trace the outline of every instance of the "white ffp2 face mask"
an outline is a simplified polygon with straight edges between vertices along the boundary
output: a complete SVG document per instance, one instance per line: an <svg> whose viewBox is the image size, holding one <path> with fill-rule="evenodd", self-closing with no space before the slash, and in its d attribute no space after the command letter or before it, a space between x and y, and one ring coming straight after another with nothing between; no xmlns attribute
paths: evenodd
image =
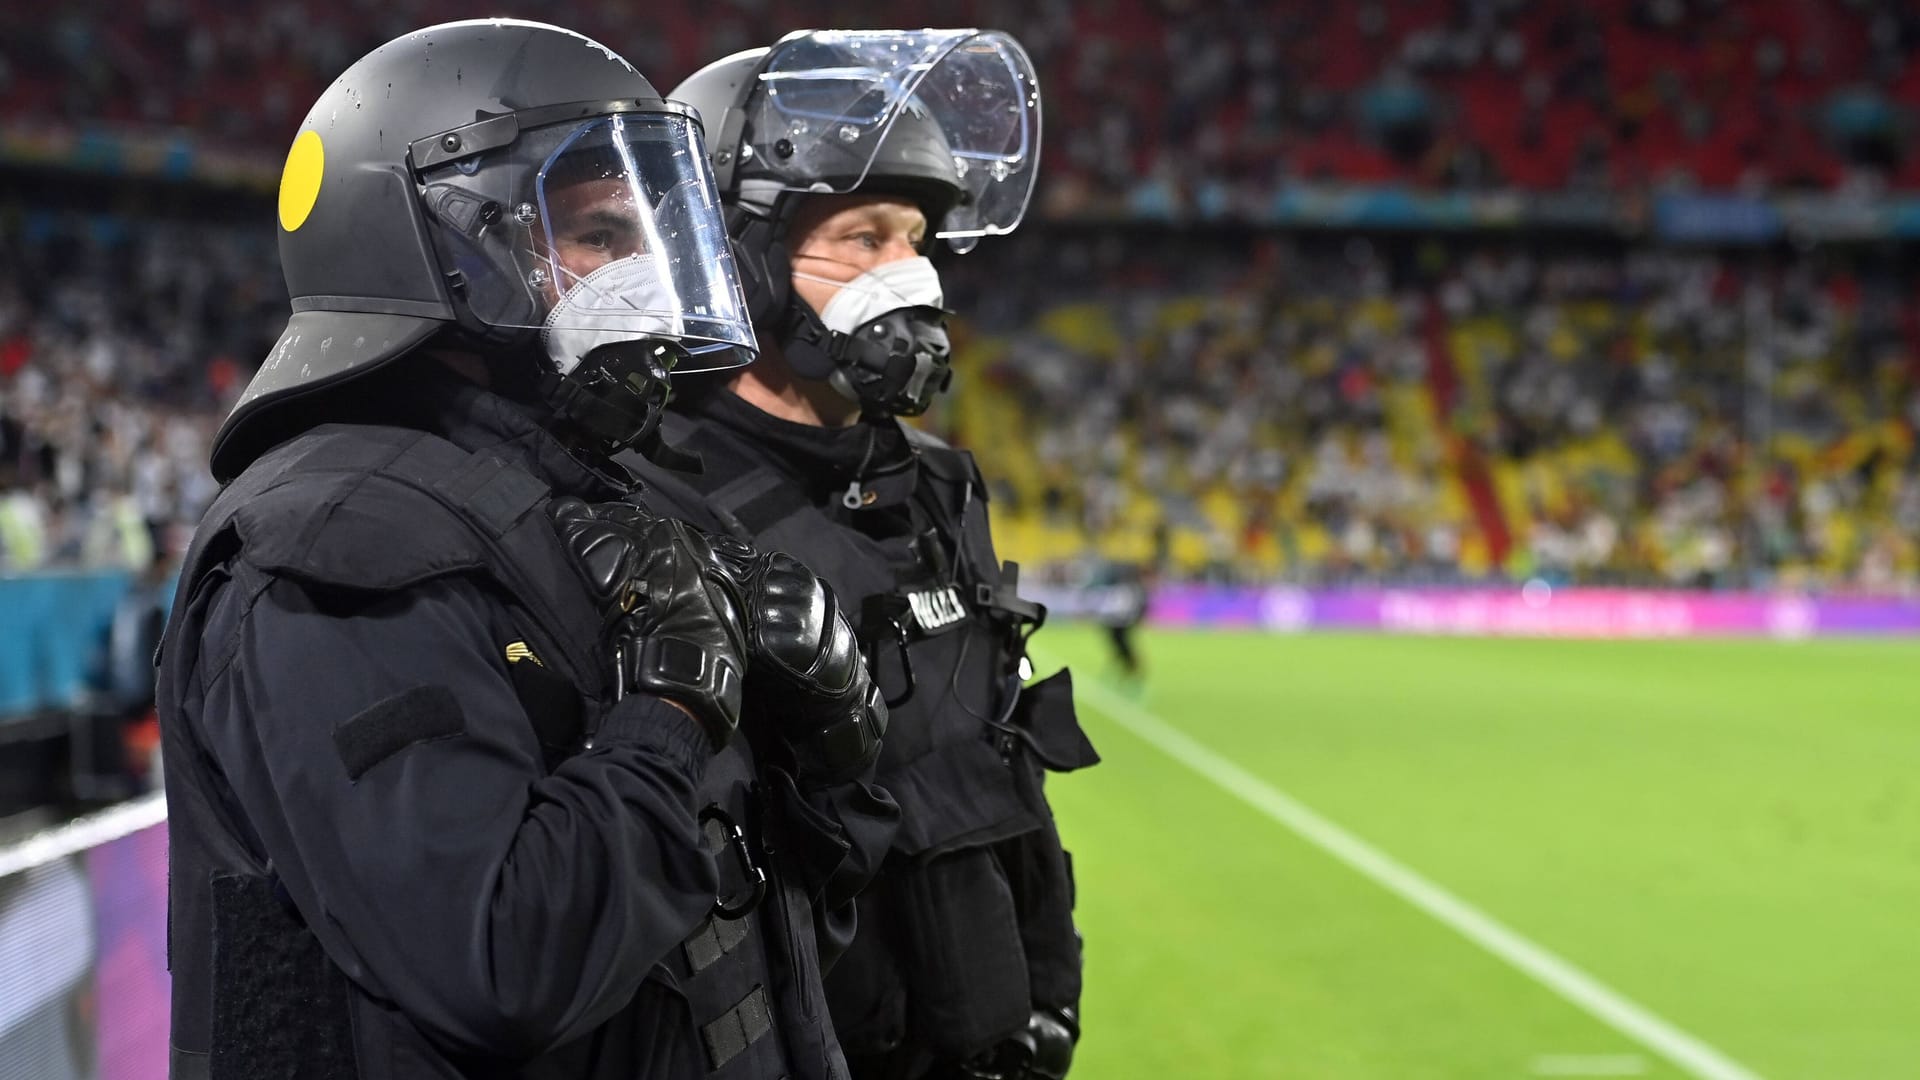
<svg viewBox="0 0 1920 1080"><path fill-rule="evenodd" d="M911 307L943 308L943 291L938 272L927 257L916 256L882 264L844 283L820 313L822 323L831 330L850 335L860 328L890 312Z"/></svg>
<svg viewBox="0 0 1920 1080"><path fill-rule="evenodd" d="M607 263L581 278L546 318L541 339L559 374L570 374L595 348L646 338L677 340L683 336L680 300L671 283L661 278L653 255L634 255Z"/></svg>

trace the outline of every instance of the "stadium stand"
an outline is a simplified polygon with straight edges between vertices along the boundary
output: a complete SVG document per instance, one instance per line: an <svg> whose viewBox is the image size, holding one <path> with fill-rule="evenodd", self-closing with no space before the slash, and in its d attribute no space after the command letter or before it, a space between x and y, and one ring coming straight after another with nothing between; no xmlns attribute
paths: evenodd
<svg viewBox="0 0 1920 1080"><path fill-rule="evenodd" d="M935 420L964 443L997 448L986 462L1004 496L999 518L1009 553L1041 566L1092 548L1111 560L1164 562L1172 576L1323 583L1543 578L1578 583L1729 585L1751 582L1883 590L1912 587L1920 491L1912 437L1920 327L1911 313L1914 283L1886 260L1530 247L1477 238L1152 238L1121 243L1110 232L1045 231L1011 241L1009 253L949 260L956 296L979 315L966 329L958 396ZM214 490L202 466L212 425L275 329L281 303L269 248L249 232L49 215L30 219L8 239L23 260L0 280L0 564L16 571L51 565L144 567L154 549L173 551ZM1067 283L1056 289L1005 288L1009 265L1026 281Z"/></svg>
<svg viewBox="0 0 1920 1080"><path fill-rule="evenodd" d="M1392 182L1429 188L1562 190L1920 188L1920 156L1906 152L1903 116L1920 103L1920 12L1900 0L1801 3L1790 0L1374 0L1346 5L1276 2L941 0L914 12L932 24L1000 26L1018 32L1047 76L1050 131L1045 199L1050 212L1142 213L1259 204L1286 181ZM136 7L82 0L50 16L26 4L0 15L0 105L16 154L48 153L78 132L181 129L202 147L263 158L269 177L301 108L355 55L407 29L474 13L458 0L233 5L207 0L151 0ZM642 8L621 4L496 5L492 12L560 20L619 48L665 86L703 62L802 25L887 26L900 19L894 5L868 0L825 5L797 0L730 0L712 4Z"/></svg>
<svg viewBox="0 0 1920 1080"><path fill-rule="evenodd" d="M1021 235L945 266L967 310L959 394L929 422L990 454L1006 553L1058 574L1090 557L1154 567L1166 578L1309 583L1506 581L1911 590L1916 582L1915 285L1893 244L1920 232L1919 159L1906 135L1920 100L1920 15L1900 2L1383 0L1353 5L1112 0L1094 4L945 1L923 12L933 22L1010 26L1032 48L1047 79L1048 156L1036 218ZM266 204L295 109L352 55L404 27L467 13L452 0L248 5L152 0L132 11L87 0L55 13L0 12L0 166L14 182L0 218L0 575L80 566L138 575L176 551L214 489L203 467L209 433L275 332L284 307ZM886 4L742 0L695 9L581 5L536 11L617 43L665 85L707 58L822 19L868 26L898 17ZM1451 230L1369 231L1412 205L1439 209Z"/></svg>
<svg viewBox="0 0 1920 1080"><path fill-rule="evenodd" d="M1038 567L1072 562L1090 550L1111 561L1158 564L1174 577L1320 584L1542 579L1552 583L1723 587L1741 585L1898 592L1914 588L1920 479L1911 431L1920 420L1920 324L1913 316L1914 282L1893 257L1839 260L1667 251L1538 250L1510 242L1393 238L1304 241L1171 238L1123 247L1097 238L1025 237L1018 261L1037 280L1081 283L1062 290L1005 290L1002 277L959 278L988 312L961 351L962 392L940 420L962 443L994 447L984 462L999 488L1003 553ZM990 302L994 294L1026 298L1017 310Z"/></svg>

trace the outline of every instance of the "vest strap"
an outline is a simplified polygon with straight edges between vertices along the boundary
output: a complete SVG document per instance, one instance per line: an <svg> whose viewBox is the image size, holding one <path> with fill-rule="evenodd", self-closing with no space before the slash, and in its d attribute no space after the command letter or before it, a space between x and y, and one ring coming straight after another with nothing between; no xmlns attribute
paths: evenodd
<svg viewBox="0 0 1920 1080"><path fill-rule="evenodd" d="M711 913L698 930L683 943L683 950L690 969L697 975L723 958L748 937L751 923L742 919L725 919Z"/></svg>
<svg viewBox="0 0 1920 1080"><path fill-rule="evenodd" d="M756 986L746 996L713 1021L703 1026L702 1031L711 1069L718 1070L770 1031L772 1027L771 1013L764 987Z"/></svg>

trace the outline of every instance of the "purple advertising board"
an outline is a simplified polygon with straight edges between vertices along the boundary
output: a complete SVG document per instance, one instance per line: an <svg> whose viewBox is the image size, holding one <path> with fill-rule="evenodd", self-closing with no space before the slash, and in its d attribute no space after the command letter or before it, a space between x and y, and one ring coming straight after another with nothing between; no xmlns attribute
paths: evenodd
<svg viewBox="0 0 1920 1080"><path fill-rule="evenodd" d="M31 859L24 868L0 874L0 1077L45 1080L165 1080L168 1072L170 985L166 964L166 918L167 828L163 821L74 850ZM22 848L0 852L18 865Z"/></svg>
<svg viewBox="0 0 1920 1080"><path fill-rule="evenodd" d="M1791 638L1838 635L1920 635L1920 598L1581 588L1554 589L1538 582L1517 588L1302 589L1289 587L1241 588L1184 585L1163 587L1154 592L1148 618L1161 625L1235 627L1285 631L1327 630L1450 635L1597 638L1666 638L1732 636Z"/></svg>
<svg viewBox="0 0 1920 1080"><path fill-rule="evenodd" d="M170 987L166 953L167 869L167 825L162 823L92 848L85 853L87 876L93 898L97 948L94 984L96 1075L101 1080L166 1080L169 1053Z"/></svg>

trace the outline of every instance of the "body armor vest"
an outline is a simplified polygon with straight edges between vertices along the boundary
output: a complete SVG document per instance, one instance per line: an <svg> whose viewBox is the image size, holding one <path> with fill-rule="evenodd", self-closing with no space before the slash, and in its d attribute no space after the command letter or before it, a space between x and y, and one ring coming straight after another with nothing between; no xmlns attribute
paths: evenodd
<svg viewBox="0 0 1920 1080"><path fill-rule="evenodd" d="M602 621L544 512L552 494L544 481L491 453L469 453L434 435L406 428L330 424L313 429L261 457L215 499L184 562L172 621L185 619L208 575L237 556L266 573L311 586L393 592L443 575L464 574L488 580L506 598L539 664L512 667L556 673L561 682L530 687L515 679L552 767L593 735L585 723L611 700L610 672L595 638ZM176 813L194 815L194 828L174 831L175 872L216 886L174 891L169 948L177 1032L207 1040L174 1055L175 1080L264 1068L277 1075L334 1078L415 1074L397 1066L357 1069L353 1056L354 1027L366 1023L341 972L259 866L258 843L223 807L204 774ZM699 791L701 822L722 881L714 912L650 974L629 1010L682 997L703 1042L704 1061L673 1076L843 1078L845 1065L825 1023L807 896L775 873L768 885L767 837L785 808L758 783L750 750L742 738L715 757ZM224 924L264 927L312 978L263 980L237 987L215 960L214 938ZM298 1059L208 1065L236 1008L291 1018ZM597 1032L549 1052L518 1075L577 1075L567 1063L596 1052ZM193 653L165 660L162 677L195 669L200 641L170 636L168 640ZM169 767L199 765L189 746L169 755ZM268 1000L227 1002L237 992Z"/></svg>
<svg viewBox="0 0 1920 1080"><path fill-rule="evenodd" d="M1078 769L1099 760L1075 719L1066 672L1023 690L1026 636L1044 620L1044 609L1017 598L1017 567L998 565L989 535L984 486L970 455L903 425L914 455L913 538L879 540L834 515L836 503L851 515L862 512L824 481L797 479L763 453L759 467L734 475L672 473L631 455L620 459L642 476L650 505L754 544L793 555L830 583L857 621L876 682L889 697L890 720L875 779L900 803L902 817L889 865L860 903L860 934L828 984L859 984L873 996L857 1010L896 1014L905 999L923 1031L937 1032L944 1052L960 1055L1026 1023L1030 993L1023 941L1007 886L943 857L967 852L984 859L990 845L1041 830L1051 820L1042 788L1042 771ZM662 426L668 444L709 458L740 455L738 437L671 411ZM906 1017L890 1014L867 1024L846 1015L836 994L835 1019L849 1055L898 1039Z"/></svg>

